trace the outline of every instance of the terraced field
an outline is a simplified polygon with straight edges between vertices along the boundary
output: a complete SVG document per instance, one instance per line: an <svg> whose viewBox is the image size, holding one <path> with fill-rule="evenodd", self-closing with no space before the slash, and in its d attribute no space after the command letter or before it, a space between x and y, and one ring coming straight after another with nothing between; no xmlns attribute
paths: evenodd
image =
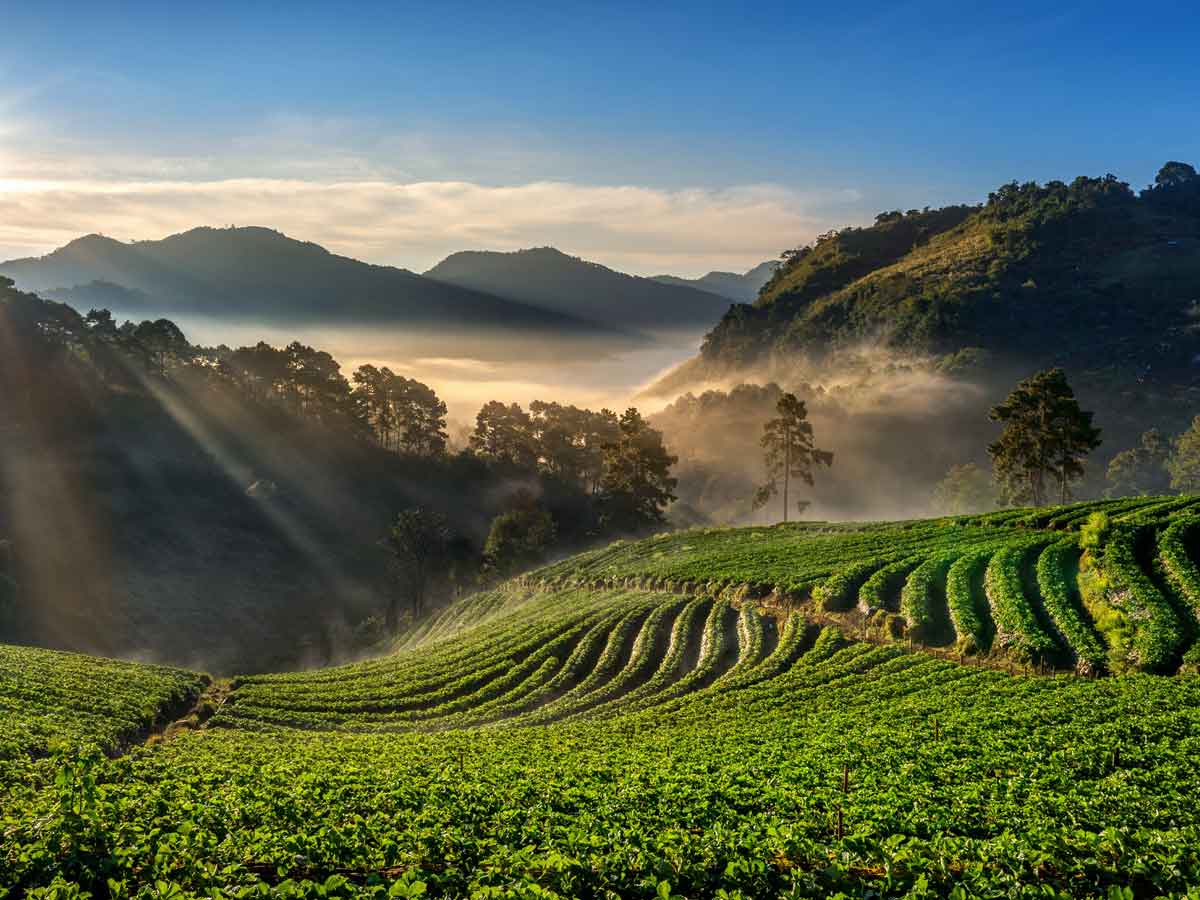
<svg viewBox="0 0 1200 900"><path fill-rule="evenodd" d="M460 602L413 633L393 655L327 670L242 676L208 724L113 759L81 751L46 755L47 736L20 737L0 781L0 896L195 897L755 897L774 896L1185 897L1200 893L1200 686L1194 668L1200 500L1148 498L956 519L854 526L818 524L672 534L586 553ZM174 693L117 686L104 713L144 722L148 702L169 705ZM39 686L62 680L43 660L15 709L24 721L55 704ZM198 678L130 665L121 684L199 686ZM60 722L65 740L116 743L115 732ZM70 670L77 657L46 655Z"/></svg>

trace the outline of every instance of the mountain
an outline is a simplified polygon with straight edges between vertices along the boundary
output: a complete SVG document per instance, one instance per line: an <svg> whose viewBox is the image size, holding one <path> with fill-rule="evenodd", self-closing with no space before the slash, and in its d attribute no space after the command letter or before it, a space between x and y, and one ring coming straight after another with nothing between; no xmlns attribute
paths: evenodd
<svg viewBox="0 0 1200 900"><path fill-rule="evenodd" d="M407 325L500 327L514 329L559 330L585 333L599 330L595 324L559 311L538 308L526 302L423 277L403 269L369 264L332 253L316 244L292 239L268 228L253 227L217 229L198 228L160 240L126 243L98 235L84 236L43 257L0 262L0 273L12 278L21 289L37 292L83 308L101 306L119 309L120 313L159 316L198 314L284 322L301 320L346 323L372 322Z"/></svg>
<svg viewBox="0 0 1200 900"><path fill-rule="evenodd" d="M1189 165L1170 164L1153 187L1138 194L1113 176L1047 183L1007 184L991 194L984 205L881 214L872 226L837 230L790 254L752 304L734 305L705 339L700 356L659 386L667 394L693 382L784 359L823 360L865 345L911 355L947 357L947 365L959 366L970 360L1010 360L1027 367L1055 365L1117 385L1200 382L1200 178Z"/></svg>
<svg viewBox="0 0 1200 900"><path fill-rule="evenodd" d="M761 289L771 278L779 265L779 261L771 260L762 263L743 274L719 271L713 271L697 279L687 279L669 275L653 276L651 280L661 283L704 290L727 298L735 302L746 303L753 302Z"/></svg>
<svg viewBox="0 0 1200 900"><path fill-rule="evenodd" d="M670 284L617 272L595 263L570 256L549 246L512 252L471 251L453 254L425 273L425 277L461 287L487 291L509 299L534 304L566 314L625 326L655 328L692 326L710 322L728 309L729 299L695 287Z"/></svg>

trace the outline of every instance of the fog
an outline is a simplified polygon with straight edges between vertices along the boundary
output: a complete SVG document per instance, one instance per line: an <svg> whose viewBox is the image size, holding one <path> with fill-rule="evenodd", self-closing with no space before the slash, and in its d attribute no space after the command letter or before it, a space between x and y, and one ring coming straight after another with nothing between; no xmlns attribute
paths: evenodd
<svg viewBox="0 0 1200 900"><path fill-rule="evenodd" d="M749 501L764 475L759 439L763 422L772 416L776 395L721 397L739 384L777 385L806 399L819 447L835 452L834 466L817 471L815 486L799 485L792 493L812 502L804 517L830 520L907 518L928 515L933 487L953 464L986 461L985 448L994 431L986 412L1007 375L969 380L939 371L936 359L897 353L874 343L841 350L823 359L779 355L763 366L723 371L717 378L703 371L694 358L703 336L702 330L595 337L489 330L360 327L306 323L293 326L184 316L175 320L194 344L241 346L263 341L280 346L295 340L331 352L347 376L367 362L428 383L447 404L451 445L463 447L479 407L489 400L527 404L536 398L596 409L638 405L664 433L671 451L678 455L679 501L672 514L677 525L713 521L734 524L776 521L783 515L778 503L754 511ZM676 399L690 394L698 398L694 403Z"/></svg>
<svg viewBox="0 0 1200 900"><path fill-rule="evenodd" d="M677 468L681 512L731 524L779 521L782 517L781 499L758 511L751 506L754 487L765 479L760 442L763 422L772 417L779 390L751 390L737 385L777 385L806 401L818 448L834 452L833 466L815 470L815 485L793 484L791 496L812 502L802 518L829 520L902 519L930 515L932 489L953 464L986 461L986 447L995 430L986 413L1003 378L967 379L940 372L932 358L905 356L870 344L838 353L835 360L778 359L761 367L726 372L720 377L693 381L683 398L672 403L652 419L681 460ZM793 505L788 518L798 515Z"/></svg>
<svg viewBox="0 0 1200 900"><path fill-rule="evenodd" d="M527 404L536 398L592 408L621 409L633 402L639 391L664 372L694 354L704 334L702 329L622 336L584 337L547 333L520 333L462 329L440 330L303 324L294 326L182 316L172 317L193 344L243 346L263 341L280 347L295 340L326 351L339 361L347 378L360 364L375 364L430 385L448 405L450 422L460 425L472 422L479 407L489 400ZM661 408L666 399L642 398L643 409Z"/></svg>

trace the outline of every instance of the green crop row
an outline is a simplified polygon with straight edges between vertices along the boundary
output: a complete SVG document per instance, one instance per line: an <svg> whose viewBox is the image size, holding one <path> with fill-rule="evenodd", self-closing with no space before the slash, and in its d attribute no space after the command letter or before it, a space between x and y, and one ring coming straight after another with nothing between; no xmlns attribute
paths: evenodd
<svg viewBox="0 0 1200 900"><path fill-rule="evenodd" d="M985 573L985 592L991 607L996 627L996 645L1013 653L1018 659L1041 660L1055 653L1059 649L1056 639L1041 626L1030 599L1026 594L1022 569L1031 553L1039 549L1037 545L1005 546L991 557Z"/></svg>
<svg viewBox="0 0 1200 900"><path fill-rule="evenodd" d="M1135 624L1136 629L1133 642L1134 664L1148 671L1163 672L1173 669L1187 639L1183 623L1171 604L1140 566L1136 551L1137 532L1128 528L1114 528L1105 545L1103 557L1104 570L1117 590L1113 602L1128 610L1128 616Z"/></svg>

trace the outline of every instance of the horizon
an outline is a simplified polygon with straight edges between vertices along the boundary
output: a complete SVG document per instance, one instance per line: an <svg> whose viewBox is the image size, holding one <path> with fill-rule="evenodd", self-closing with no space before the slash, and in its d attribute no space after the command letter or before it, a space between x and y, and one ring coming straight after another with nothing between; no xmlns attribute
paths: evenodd
<svg viewBox="0 0 1200 900"><path fill-rule="evenodd" d="M697 277L711 271L743 272L834 227L869 224L878 211L981 202L1000 183L1114 173L1140 188L1166 159L1200 159L1200 135L1182 130L1200 81L1191 59L1196 33L1185 17L1148 37L1144 22L1116 3L1067 7L1048 14L1034 4L958 8L949 3L867 4L821 11L766 4L751 18L731 6L666 6L630 16L622 6L487 9L364 4L350 18L320 6L295 6L286 19L218 3L201 15L127 3L119 16L70 3L8 13L8 59L0 67L0 259L39 256L92 231L123 240L151 240L197 227L255 222L363 261L423 272L452 252L550 246L628 274Z"/></svg>

